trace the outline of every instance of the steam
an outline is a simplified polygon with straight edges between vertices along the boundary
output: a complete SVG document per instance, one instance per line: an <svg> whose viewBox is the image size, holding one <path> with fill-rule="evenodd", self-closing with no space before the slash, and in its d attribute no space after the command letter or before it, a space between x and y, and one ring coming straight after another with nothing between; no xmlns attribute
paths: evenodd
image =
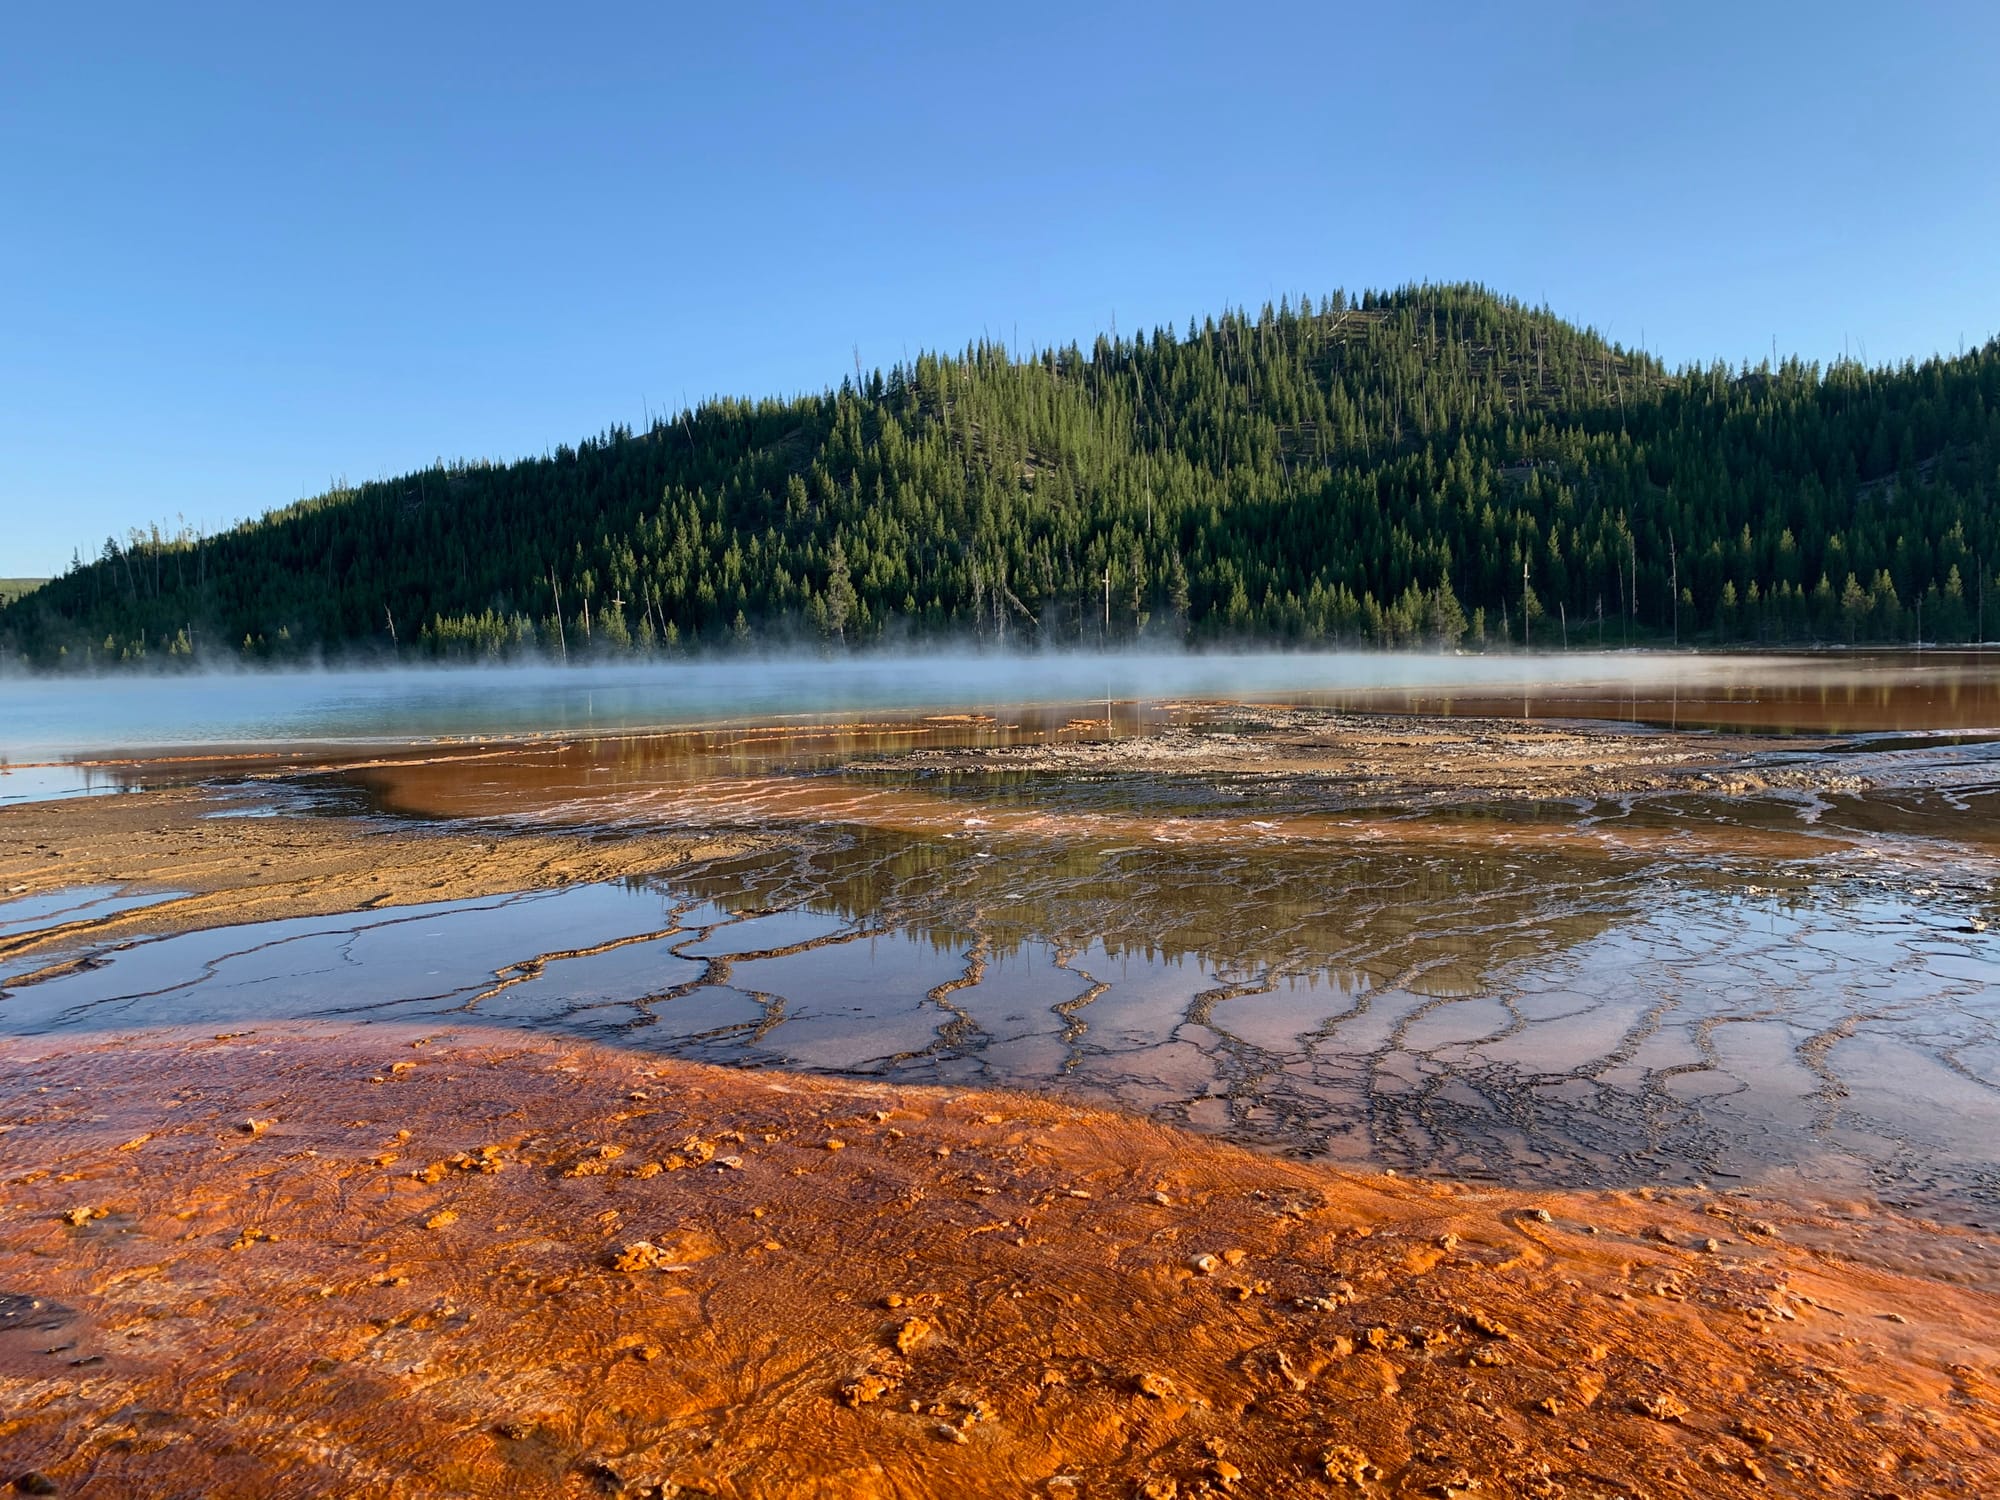
<svg viewBox="0 0 2000 1500"><path fill-rule="evenodd" d="M240 747L328 747L627 733L718 723L893 712L979 712L1028 705L1254 699L1394 710L1396 694L1420 697L1432 709L1445 696L1552 698L1587 695L1649 697L1817 684L1833 690L1906 681L1910 672L1962 672L1987 659L1942 652L1914 669L1909 658L1861 654L1697 655L1656 653L1429 655L1375 652L1022 654L942 652L904 655L781 656L560 667L547 664L11 679L0 683L0 763ZM1540 702L1536 712L1560 713L1560 703Z"/></svg>

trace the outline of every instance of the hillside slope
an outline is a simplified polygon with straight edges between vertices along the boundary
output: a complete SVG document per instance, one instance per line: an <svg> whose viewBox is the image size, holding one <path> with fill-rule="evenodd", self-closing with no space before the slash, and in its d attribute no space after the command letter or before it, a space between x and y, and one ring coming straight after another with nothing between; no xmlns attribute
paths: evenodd
<svg viewBox="0 0 2000 1500"><path fill-rule="evenodd" d="M844 644L957 633L1027 643L1119 643L1136 637L1576 645L1642 640L1956 640L1980 631L2000 552L2000 343L1918 365L1665 370L1655 361L1477 286L1426 286L1295 303L1019 359L987 343L791 401L713 400L640 433L623 428L521 463L455 463L306 500L214 538L134 536L0 612L0 651L45 666L217 652L604 653L806 638Z"/></svg>

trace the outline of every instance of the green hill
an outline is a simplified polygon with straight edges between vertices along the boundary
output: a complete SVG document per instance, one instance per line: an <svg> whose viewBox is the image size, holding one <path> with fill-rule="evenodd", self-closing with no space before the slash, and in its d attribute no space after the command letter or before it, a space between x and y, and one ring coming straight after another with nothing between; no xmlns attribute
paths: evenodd
<svg viewBox="0 0 2000 1500"><path fill-rule="evenodd" d="M1964 638L1979 629L2000 556L2000 344L1900 367L1665 368L1544 312L1463 284L1310 299L1022 358L986 343L790 401L717 399L639 432L622 428L520 463L456 463L303 501L217 537L136 536L0 611L0 649L44 665L227 651L276 658L313 651L469 655L540 649L572 655L807 640L846 644L951 636L1056 644L1164 639L1561 645L1655 641L1911 640Z"/></svg>
<svg viewBox="0 0 2000 1500"><path fill-rule="evenodd" d="M38 589L47 580L38 578L0 578L0 605L6 605Z"/></svg>

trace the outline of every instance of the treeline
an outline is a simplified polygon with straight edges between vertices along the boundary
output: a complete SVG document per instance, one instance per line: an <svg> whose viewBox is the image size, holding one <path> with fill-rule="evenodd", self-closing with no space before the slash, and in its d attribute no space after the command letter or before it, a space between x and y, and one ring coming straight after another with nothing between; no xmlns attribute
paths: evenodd
<svg viewBox="0 0 2000 1500"><path fill-rule="evenodd" d="M714 400L636 432L622 427L521 463L455 463L306 500L220 535L134 533L0 612L0 649L40 666L235 653L261 658L358 651L452 657L652 653L813 640L839 646L951 634L1024 644L1122 644L1136 639L1557 647L1628 643L1960 640L1984 633L2000 555L2000 345L1887 369L1841 363L1675 369L1477 286L1415 286L1352 298L1339 293L1021 357L991 342L845 380L838 390L788 401Z"/></svg>

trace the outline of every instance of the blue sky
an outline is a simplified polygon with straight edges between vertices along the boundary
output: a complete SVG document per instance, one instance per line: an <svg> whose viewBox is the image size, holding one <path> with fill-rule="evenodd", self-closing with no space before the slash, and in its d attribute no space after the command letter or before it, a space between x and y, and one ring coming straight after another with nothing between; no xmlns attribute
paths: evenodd
<svg viewBox="0 0 2000 1500"><path fill-rule="evenodd" d="M843 372L981 336L1061 343L1295 292L1476 278L1676 360L1864 352L1876 362L1958 347L2000 331L2000 184L1991 103L2000 93L2000 7L1993 4L1596 4L946 5L12 6L0 20L0 576L49 572L129 526L178 516L213 527L321 489L456 456L516 457L709 393L784 394L837 382Z"/></svg>

